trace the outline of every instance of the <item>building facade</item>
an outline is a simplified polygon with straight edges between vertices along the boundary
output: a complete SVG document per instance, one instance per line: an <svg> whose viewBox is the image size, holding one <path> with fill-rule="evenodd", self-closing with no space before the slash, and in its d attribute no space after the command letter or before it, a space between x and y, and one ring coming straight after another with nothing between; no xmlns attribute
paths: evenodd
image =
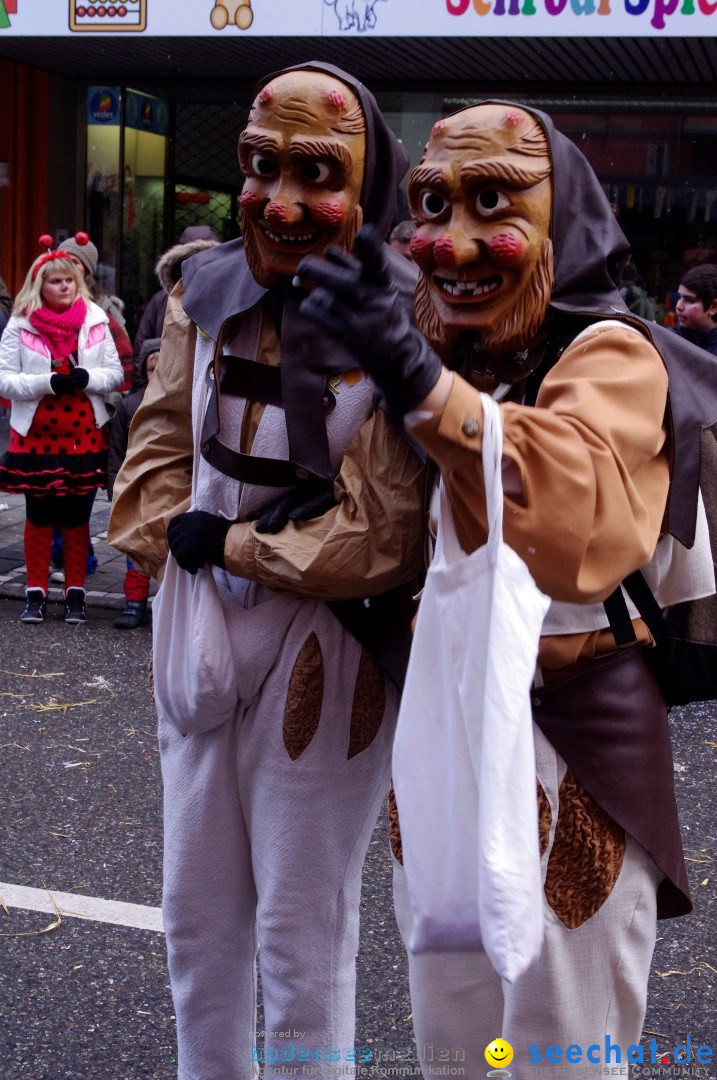
<svg viewBox="0 0 717 1080"><path fill-rule="evenodd" d="M0 0L0 83L3 107L0 123L0 273L14 292L38 251L37 236L48 231L58 239L84 228L100 249L99 276L105 288L124 298L131 331L157 284L153 270L157 258L189 224L209 224L223 240L240 234L236 137L244 124L254 82L266 73L303 60L326 59L356 74L374 91L388 120L416 164L435 120L475 100L490 97L524 101L545 109L590 159L632 245L634 261L661 309L686 265L717 259L717 181L711 152L717 125L717 42L709 33L717 23L716 0L321 0L198 0L180 6L168 0L128 0L116 6L57 0L38 26L37 6L28 0Z"/></svg>

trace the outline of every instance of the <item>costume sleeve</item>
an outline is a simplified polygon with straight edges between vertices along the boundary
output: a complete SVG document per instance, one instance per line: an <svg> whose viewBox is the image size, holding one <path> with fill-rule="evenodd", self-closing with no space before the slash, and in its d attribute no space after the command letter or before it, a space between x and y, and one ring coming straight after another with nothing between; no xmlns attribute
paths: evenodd
<svg viewBox="0 0 717 1080"><path fill-rule="evenodd" d="M376 595L413 579L423 563L423 543L425 466L416 453L380 411L375 412L361 428L347 449L334 489L339 503L320 518L287 526L277 535L257 533L254 523L240 523L230 527L225 544L225 564L230 573L253 580L281 593L326 600L347 599Z"/></svg>
<svg viewBox="0 0 717 1080"><path fill-rule="evenodd" d="M113 491L116 478L127 451L129 426L132 417L125 405L127 400L123 398L115 414L109 431L107 461L107 488L109 500L113 499Z"/></svg>
<svg viewBox="0 0 717 1080"><path fill-rule="evenodd" d="M665 424L668 379L660 356L647 339L626 328L597 329L570 346L544 379L534 408L508 403L501 406L504 431L503 455L504 495L504 537L526 562L541 590L555 599L579 603L603 601L626 575L649 562L660 534L669 485L669 462ZM441 468L462 546L470 552L486 541L485 495L481 462L481 407L478 392L457 376L441 414L412 428L412 435L423 444Z"/></svg>
<svg viewBox="0 0 717 1080"><path fill-rule="evenodd" d="M126 392L132 388L133 376L133 350L132 343L124 327L112 316L108 314L109 322L109 327L123 370L123 382L119 388L120 392Z"/></svg>
<svg viewBox="0 0 717 1080"><path fill-rule="evenodd" d="M113 504L108 531L108 542L128 554L139 570L149 576L156 576L164 563L167 553L166 527L171 517L188 509L190 504L193 450L191 400L196 329L180 304L181 284L170 298L158 364L131 424L127 454L115 482Z"/></svg>

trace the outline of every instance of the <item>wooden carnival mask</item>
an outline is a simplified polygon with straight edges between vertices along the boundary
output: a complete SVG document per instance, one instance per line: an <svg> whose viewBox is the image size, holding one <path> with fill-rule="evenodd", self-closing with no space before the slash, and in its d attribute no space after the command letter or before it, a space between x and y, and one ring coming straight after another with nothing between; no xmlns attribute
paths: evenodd
<svg viewBox="0 0 717 1080"><path fill-rule="evenodd" d="M254 278L268 288L295 274L299 262L305 254L321 254L327 245L334 244L350 249L355 234L363 221L360 203L366 150L365 119L358 98L346 84L324 72L297 70L278 75L261 89L253 104L247 126L239 140L239 162L246 178L240 199L246 255Z"/></svg>
<svg viewBox="0 0 717 1080"><path fill-rule="evenodd" d="M434 125L423 159L409 176L408 197L418 228L411 242L411 252L421 271L415 302L419 327L446 358L459 334L469 331L479 335L481 348L494 355L523 347L535 333L545 317L552 287L553 263L550 235L552 194L550 158L546 136L536 119L515 106L490 103L468 108Z"/></svg>

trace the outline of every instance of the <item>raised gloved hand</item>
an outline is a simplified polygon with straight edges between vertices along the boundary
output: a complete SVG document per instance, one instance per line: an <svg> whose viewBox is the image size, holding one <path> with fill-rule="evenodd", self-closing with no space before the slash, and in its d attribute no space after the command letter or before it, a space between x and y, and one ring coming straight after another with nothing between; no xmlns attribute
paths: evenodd
<svg viewBox="0 0 717 1080"><path fill-rule="evenodd" d="M256 532L275 534L281 531L289 521L296 522L303 521L319 517L336 504L333 479L303 485L282 496L270 506L248 516L248 520L257 520Z"/></svg>
<svg viewBox="0 0 717 1080"><path fill-rule="evenodd" d="M170 549L180 567L192 574L197 573L198 569L207 562L224 568L224 546L227 533L233 522L205 511L195 510L175 516L170 521L167 528L167 535Z"/></svg>
<svg viewBox="0 0 717 1080"><path fill-rule="evenodd" d="M302 285L312 292L301 304L301 313L321 326L352 352L381 389L391 410L398 415L408 412L424 399L437 382L442 370L441 360L413 325L392 281L380 234L371 226L365 226L356 234L353 256L336 247L327 247L324 259L308 256L299 263L298 272Z"/></svg>
<svg viewBox="0 0 717 1080"><path fill-rule="evenodd" d="M60 396L64 393L68 393L76 389L83 389L87 386L89 379L89 372L85 369L80 367L76 367L68 374L55 373L50 376L50 381L53 392L56 396Z"/></svg>

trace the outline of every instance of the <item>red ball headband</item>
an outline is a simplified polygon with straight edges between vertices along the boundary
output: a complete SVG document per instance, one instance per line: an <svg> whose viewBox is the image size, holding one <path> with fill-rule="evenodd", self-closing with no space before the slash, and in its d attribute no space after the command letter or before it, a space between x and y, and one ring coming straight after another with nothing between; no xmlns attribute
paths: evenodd
<svg viewBox="0 0 717 1080"><path fill-rule="evenodd" d="M43 247L48 249L45 254L38 259L32 273L32 280L35 281L38 273L42 266L53 260L66 258L76 262L70 252L58 250L52 250L53 237L48 234L44 234L39 237L38 243ZM86 245L89 241L89 236L84 232L78 232L75 236L75 242L81 247Z"/></svg>

